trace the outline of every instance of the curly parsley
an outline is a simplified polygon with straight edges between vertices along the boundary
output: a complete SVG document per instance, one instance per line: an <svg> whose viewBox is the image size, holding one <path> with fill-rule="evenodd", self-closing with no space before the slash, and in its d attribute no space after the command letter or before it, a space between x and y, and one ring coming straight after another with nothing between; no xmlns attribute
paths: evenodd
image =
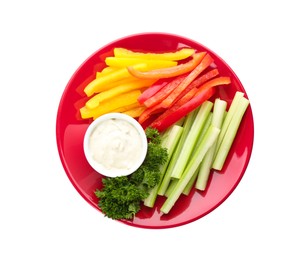
<svg viewBox="0 0 308 260"><path fill-rule="evenodd" d="M98 205L104 214L108 217L114 219L132 219L141 207L141 202L148 197L150 190L158 184L160 179L160 166L167 162L168 156L167 149L161 146L161 137L157 129L152 128L148 128L145 130L148 140L148 149L146 157L142 165L133 173L129 176L124 176L112 178L110 177L102 178L103 188L95 191L95 195L99 200Z"/></svg>

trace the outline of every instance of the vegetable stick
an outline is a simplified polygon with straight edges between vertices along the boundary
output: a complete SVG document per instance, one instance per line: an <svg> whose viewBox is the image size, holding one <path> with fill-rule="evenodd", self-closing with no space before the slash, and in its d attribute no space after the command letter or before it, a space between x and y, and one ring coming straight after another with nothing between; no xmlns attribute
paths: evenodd
<svg viewBox="0 0 308 260"><path fill-rule="evenodd" d="M191 83L199 76L201 72L202 72L213 62L213 58L208 54L205 54L199 64L192 70L176 88L172 92L162 103L162 107L167 108L168 108L176 101L177 97L181 95L181 94L189 85Z"/></svg>
<svg viewBox="0 0 308 260"><path fill-rule="evenodd" d="M201 61L206 54L205 52L198 52L200 53L196 53L191 57L193 58L185 63L172 67L159 69L155 69L148 71L141 71L136 68L133 66L128 66L127 68L130 73L135 77L143 79L147 79L151 78L154 79L165 78L169 78L181 75L189 72L193 70Z"/></svg>
<svg viewBox="0 0 308 260"><path fill-rule="evenodd" d="M140 106L139 102L134 102L136 103L133 103L129 105L122 106L111 111L114 112L119 112L119 113L130 110L135 108L140 107Z"/></svg>
<svg viewBox="0 0 308 260"><path fill-rule="evenodd" d="M131 77L131 75L126 68L121 68L105 75L103 77L99 77L90 82L85 88L84 91L88 97L96 93L98 93L105 90L110 89L110 83L115 82L119 80L124 79ZM139 69L146 69L146 65L144 64L140 64L133 66Z"/></svg>
<svg viewBox="0 0 308 260"><path fill-rule="evenodd" d="M115 57L136 58L150 59L152 60L156 59L165 60L180 60L185 59L189 57L195 53L195 50L191 48L183 48L174 52L156 53L146 52L148 53L136 52L123 48L114 48L114 55Z"/></svg>
<svg viewBox="0 0 308 260"><path fill-rule="evenodd" d="M205 135L207 131L212 123L213 114L211 111L209 115L207 118L203 128L201 132L196 145L192 154L194 154L197 148L200 144L202 139ZM184 195L189 195L190 192L195 183L196 179L197 179L200 167L200 165L189 182L186 186L183 192Z"/></svg>
<svg viewBox="0 0 308 260"><path fill-rule="evenodd" d="M196 110L191 112L187 115L183 124L183 130L182 134L175 151L173 153L167 168L163 179L158 190L158 194L162 196L166 194L165 193L170 183L171 179L171 174L176 163L178 157L181 152L182 149L188 134L190 130L194 120L196 113L198 110L197 108Z"/></svg>
<svg viewBox="0 0 308 260"><path fill-rule="evenodd" d="M179 180L180 179L171 179L171 181L164 195L166 196L164 197L169 197L173 190L176 186ZM187 183L186 187L188 185Z"/></svg>
<svg viewBox="0 0 308 260"><path fill-rule="evenodd" d="M102 77L117 70L119 70L119 68L107 67L105 67L101 72L97 72L96 74L96 78Z"/></svg>
<svg viewBox="0 0 308 260"><path fill-rule="evenodd" d="M139 90L135 90L130 92L122 94L117 96L111 100L108 100L100 105L94 109L90 109L85 106L80 109L80 113L82 118L84 119L93 117L93 119L95 119L101 115L111 112L116 109L121 107L122 106L130 105L136 103L138 97L141 93L141 91Z"/></svg>
<svg viewBox="0 0 308 260"><path fill-rule="evenodd" d="M123 112L121 113L123 113L130 116L134 118L138 118L140 115L146 108L145 106L138 106L138 107L130 109L131 110L127 110Z"/></svg>
<svg viewBox="0 0 308 260"><path fill-rule="evenodd" d="M240 100L244 95L244 93L239 91L237 91L234 96L223 123L220 134L218 138L214 156L215 158L217 155L217 153L223 139L228 128L232 118L236 110Z"/></svg>
<svg viewBox="0 0 308 260"><path fill-rule="evenodd" d="M160 167L161 176L160 181L151 191L149 195L144 201L144 205L148 207L153 207L156 200L158 194L158 190L161 183L173 153L176 148L177 145L183 131L183 127L177 125L173 125L173 126L166 130L162 137L162 147L168 148L167 149L168 153L168 157L167 162Z"/></svg>
<svg viewBox="0 0 308 260"><path fill-rule="evenodd" d="M152 106L156 105L161 102L183 81L186 76L187 75L180 75L174 79L166 85L155 94L144 102L144 105L148 107L152 107Z"/></svg>
<svg viewBox="0 0 308 260"><path fill-rule="evenodd" d="M111 66L109 67L121 68L138 64L146 64L150 66L165 68L166 67L172 67L177 65L178 64L177 61L165 60L155 60L139 58L128 58L110 57L106 57L105 61L106 65Z"/></svg>
<svg viewBox="0 0 308 260"><path fill-rule="evenodd" d="M182 193L197 169L206 153L210 148L218 137L220 130L216 126L211 125L208 130L206 135L202 140L198 148L194 154L192 158L188 164L182 176L177 183L176 187L175 187L162 206L160 210L163 214L168 214Z"/></svg>
<svg viewBox="0 0 308 260"><path fill-rule="evenodd" d="M236 135L242 119L249 104L249 100L244 97L241 97L239 103L235 112L232 118L224 136L219 148L218 149L212 168L217 170L221 170L223 168L224 164L225 161L230 150Z"/></svg>
<svg viewBox="0 0 308 260"><path fill-rule="evenodd" d="M95 107L99 106L100 103L116 96L136 89L140 89L149 86L155 82L155 80L135 80L133 81L124 83L112 88L101 92L95 95L86 102L86 106L90 109L94 109Z"/></svg>
<svg viewBox="0 0 308 260"><path fill-rule="evenodd" d="M222 85L226 85L231 83L231 81L230 77L226 77L220 76L222 77L215 78L210 80L206 82L201 86L199 87L199 91L195 94L197 95L203 91L216 86Z"/></svg>
<svg viewBox="0 0 308 260"><path fill-rule="evenodd" d="M198 176L199 171L200 167L200 165L196 170L192 177L189 181L185 188L184 189L182 193L187 196L191 193L190 192L192 189ZM171 194L170 192L169 196Z"/></svg>
<svg viewBox="0 0 308 260"><path fill-rule="evenodd" d="M172 172L171 175L172 178L180 178L188 162L194 148L195 144L196 144L206 120L210 113L213 106L213 103L210 101L205 101L201 106L197 114L190 131L188 134L184 144L181 152L179 156Z"/></svg>
<svg viewBox="0 0 308 260"><path fill-rule="evenodd" d="M202 162L201 163L198 174L196 183L195 185L196 189L201 190L201 191L205 190L208 179L212 165L214 157L214 155L216 147L216 142L218 141L215 141L215 142L210 149L206 154ZM211 124L220 129L224 118L225 110L226 112L227 102L225 101L220 99L216 99L214 103L213 110L213 115Z"/></svg>

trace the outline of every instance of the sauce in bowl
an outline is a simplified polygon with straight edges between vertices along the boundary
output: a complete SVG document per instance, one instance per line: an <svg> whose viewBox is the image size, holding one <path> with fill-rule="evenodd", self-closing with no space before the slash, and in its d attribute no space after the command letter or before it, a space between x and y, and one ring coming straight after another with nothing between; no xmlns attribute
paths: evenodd
<svg viewBox="0 0 308 260"><path fill-rule="evenodd" d="M140 124L133 118L124 114L118 113L109 113L98 118L90 124L86 132L84 140L84 149L85 155L92 168L94 169L103 175L111 177L129 175L140 167L145 158L147 150L147 139L144 131Z"/></svg>

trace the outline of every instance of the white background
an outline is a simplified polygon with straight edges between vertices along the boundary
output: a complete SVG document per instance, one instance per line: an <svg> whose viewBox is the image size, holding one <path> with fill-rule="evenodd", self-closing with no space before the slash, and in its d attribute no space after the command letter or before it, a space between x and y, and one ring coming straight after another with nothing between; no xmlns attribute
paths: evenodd
<svg viewBox="0 0 308 260"><path fill-rule="evenodd" d="M0 1L0 69L1 107L0 148L1 152L0 211L0 259L149 259L282 259L308 259L307 244L308 224L307 201L308 197L307 178L307 70L308 50L307 29L308 19L305 1L238 1L165 1L118 0L104 1ZM176 228L157 230L136 228L105 218L82 198L70 183L62 167L57 151L55 129L57 110L62 93L72 74L87 57L106 44L121 37L141 32L167 32L181 35L195 40L205 45L221 56L237 74L246 89L252 105L255 125L254 149L246 174L237 188L223 204L207 216L190 224Z"/></svg>

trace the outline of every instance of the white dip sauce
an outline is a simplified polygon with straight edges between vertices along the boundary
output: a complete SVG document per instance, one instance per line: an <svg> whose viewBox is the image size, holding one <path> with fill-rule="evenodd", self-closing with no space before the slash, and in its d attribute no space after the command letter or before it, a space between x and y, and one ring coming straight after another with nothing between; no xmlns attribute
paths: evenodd
<svg viewBox="0 0 308 260"><path fill-rule="evenodd" d="M133 167L140 158L142 154L142 140L140 135L133 125L126 121L121 119L117 119L113 118L108 120L102 121L93 131L92 135L90 136L89 147L91 153L95 161L100 164L106 169L114 171L115 173L120 172L124 170L128 170Z"/></svg>

